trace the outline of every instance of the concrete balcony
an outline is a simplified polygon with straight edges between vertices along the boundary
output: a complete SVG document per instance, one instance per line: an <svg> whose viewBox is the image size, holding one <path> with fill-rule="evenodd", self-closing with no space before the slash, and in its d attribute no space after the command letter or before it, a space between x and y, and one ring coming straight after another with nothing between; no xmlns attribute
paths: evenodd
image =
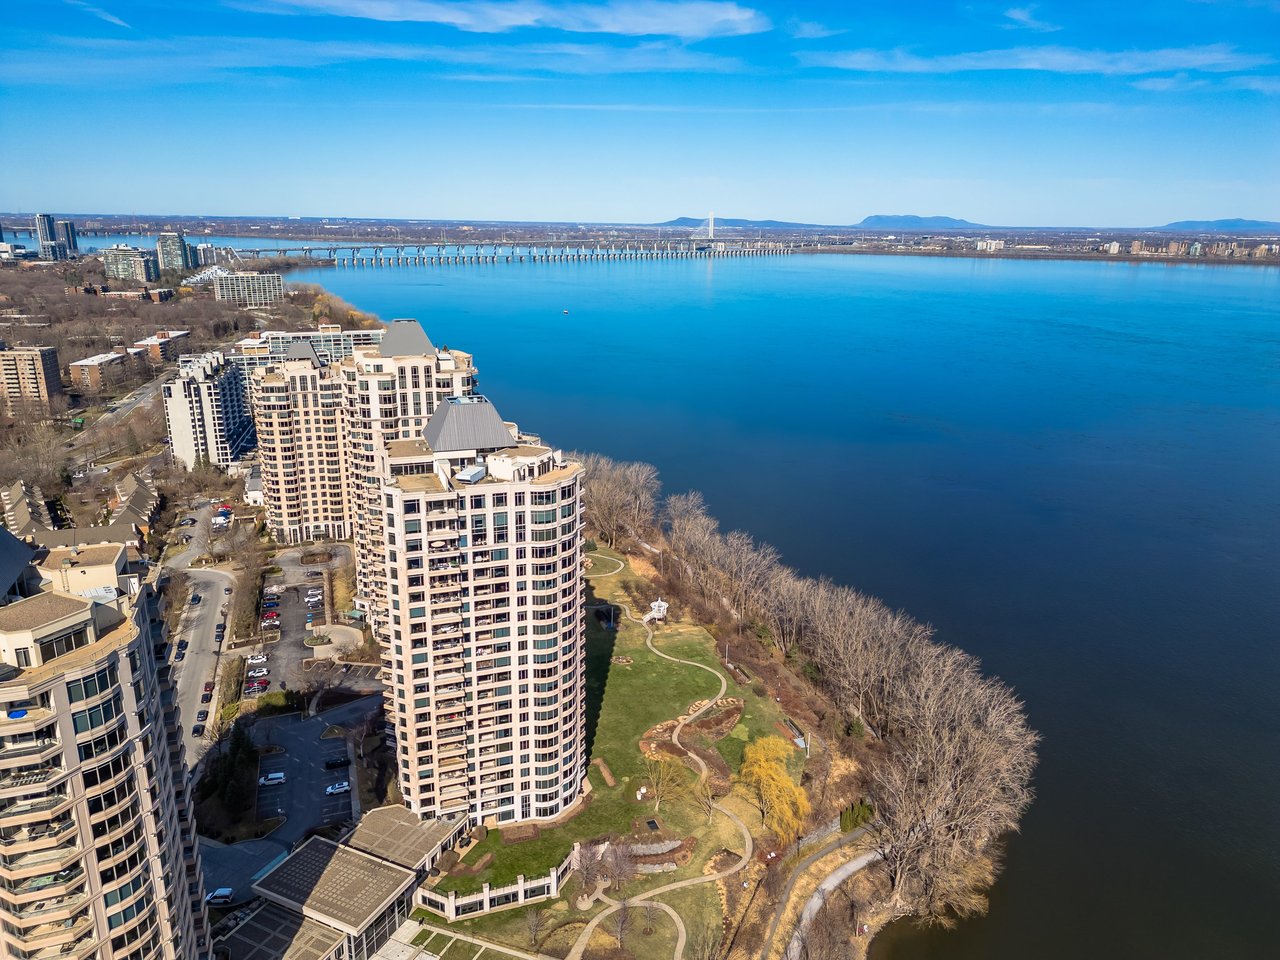
<svg viewBox="0 0 1280 960"><path fill-rule="evenodd" d="M61 740L57 738L44 738L40 739L7 744L0 748L0 768L11 766L20 760L27 764L37 763L47 759L61 744Z"/></svg>
<svg viewBox="0 0 1280 960"><path fill-rule="evenodd" d="M46 846L56 842L56 839L75 827L74 821L69 818L56 823L33 825L8 832L0 837L0 853L6 854L24 852Z"/></svg>
<svg viewBox="0 0 1280 960"><path fill-rule="evenodd" d="M36 900L25 904L12 904L0 897L0 915L6 916L19 924L59 922L68 919L78 906L86 901L89 897L87 890L81 889L67 895Z"/></svg>
<svg viewBox="0 0 1280 960"><path fill-rule="evenodd" d="M5 775L0 777L0 795L12 790L20 790L48 782L67 772L65 767L58 764L12 770Z"/></svg>
<svg viewBox="0 0 1280 960"><path fill-rule="evenodd" d="M78 843L74 841L68 844L0 857L0 877L11 879L21 879L37 872L46 874L53 870L62 870L79 860L83 852Z"/></svg>
<svg viewBox="0 0 1280 960"><path fill-rule="evenodd" d="M64 922L45 925L15 936L25 949L16 955L23 960L75 960L84 956L96 946L96 939L92 932L92 917L86 912L69 926Z"/></svg>

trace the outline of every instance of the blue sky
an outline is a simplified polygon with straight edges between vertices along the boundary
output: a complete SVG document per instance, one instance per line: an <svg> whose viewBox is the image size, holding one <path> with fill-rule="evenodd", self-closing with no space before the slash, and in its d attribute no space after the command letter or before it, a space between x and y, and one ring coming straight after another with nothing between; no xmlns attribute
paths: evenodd
<svg viewBox="0 0 1280 960"><path fill-rule="evenodd" d="M848 224L874 213L944 214L992 224L1146 225L1187 218L1250 217L1280 220L1280 0L1232 0L793 3L705 0L475 0L32 0L7 5L0 40L0 132L7 162L0 207L11 210L650 221L714 210L718 215Z"/></svg>

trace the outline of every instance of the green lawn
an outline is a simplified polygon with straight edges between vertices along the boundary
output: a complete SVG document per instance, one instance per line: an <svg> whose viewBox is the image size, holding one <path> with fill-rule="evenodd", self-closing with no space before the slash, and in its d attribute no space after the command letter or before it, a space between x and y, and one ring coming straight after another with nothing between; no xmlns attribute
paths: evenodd
<svg viewBox="0 0 1280 960"><path fill-rule="evenodd" d="M652 802L637 803L634 792L645 774L638 741L651 727L684 713L693 701L715 695L720 682L710 673L658 657L646 647L644 628L623 619L617 631L606 630L589 612L587 631L588 738L592 757L605 761L618 783L608 788L596 767L588 770L592 791L586 809L561 827L545 829L537 839L504 845L499 830L493 829L465 855L464 864L474 864L487 854L494 855L489 867L476 874L444 876L435 886L436 892L466 894L478 891L486 881L495 887L513 882L520 874L533 879L564 860L576 842L585 842L611 834L628 834L635 819L654 816ZM676 873L663 875L661 881L699 874L706 856L723 846L738 849L741 837L719 817L710 827L689 802L666 801L657 814L668 836L702 836L693 862ZM781 714L773 700L759 697L731 681L726 694L744 700L744 713L735 731L716 746L735 771L748 740L775 732ZM654 643L664 653L719 669L711 636L701 627L689 624L668 624L656 629ZM589 579L589 602L627 602L626 583L638 579L629 566L621 573ZM636 882L638 888L658 885L650 876ZM612 664L612 657L631 657L630 664Z"/></svg>

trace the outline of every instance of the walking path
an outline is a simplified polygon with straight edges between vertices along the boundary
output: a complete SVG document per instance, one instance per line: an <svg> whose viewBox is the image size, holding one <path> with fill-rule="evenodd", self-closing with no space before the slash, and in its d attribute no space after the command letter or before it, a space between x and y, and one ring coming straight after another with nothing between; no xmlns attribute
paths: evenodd
<svg viewBox="0 0 1280 960"><path fill-rule="evenodd" d="M827 897L849 877L880 858L877 852L872 851L864 854L840 866L825 878L807 901L785 952L785 960L799 960L804 954L805 937L810 925L826 901Z"/></svg>
<svg viewBox="0 0 1280 960"><path fill-rule="evenodd" d="M687 940L685 924L673 908L652 899L664 893L690 886L722 880L743 869L750 861L754 851L753 840L747 827L734 813L717 803L714 808L731 820L740 830L744 840L744 853L736 865L714 874L689 878L664 885L643 893L644 900L631 901L631 906L641 906L652 901L672 918L676 926L677 941L672 960L681 960ZM683 751L679 738L684 727L714 706L727 690L727 680L720 672L704 664L671 656L657 649L653 643L653 631L650 625L634 617L629 609L619 604L628 620L642 627L646 633L646 646L656 655L673 662L706 670L720 681L720 691L701 708L680 721L672 732L670 741ZM618 910L622 903L600 895L609 906L594 916L581 933L565 960L581 960L593 934L601 922ZM701 784L709 774L706 764L696 753L685 751L698 770L697 784ZM603 576L607 576L619 572L621 568Z"/></svg>
<svg viewBox="0 0 1280 960"><path fill-rule="evenodd" d="M794 890L796 884L812 865L842 846L855 841L865 835L867 831L864 826L848 834L837 837L806 857L795 866L780 896L769 927L768 934L761 946L759 960L766 960L776 936L781 921ZM802 920L803 926L807 929L808 921Z"/></svg>

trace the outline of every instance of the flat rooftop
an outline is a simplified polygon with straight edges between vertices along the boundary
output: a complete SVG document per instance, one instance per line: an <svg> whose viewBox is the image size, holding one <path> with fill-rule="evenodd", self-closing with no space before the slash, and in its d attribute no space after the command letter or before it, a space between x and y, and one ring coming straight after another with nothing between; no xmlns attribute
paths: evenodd
<svg viewBox="0 0 1280 960"><path fill-rule="evenodd" d="M215 945L227 948L231 960L324 960L346 940L341 932L269 902L255 912L229 935L218 940Z"/></svg>
<svg viewBox="0 0 1280 960"><path fill-rule="evenodd" d="M297 910L309 918L321 921L349 933L359 934L392 902L415 883L416 875L406 868L383 862L364 852L314 836L253 885L254 890L275 903Z"/></svg>
<svg viewBox="0 0 1280 960"><path fill-rule="evenodd" d="M45 592L0 608L0 631L11 632L33 630L57 620L87 611L91 605L88 600L57 592Z"/></svg>
<svg viewBox="0 0 1280 960"><path fill-rule="evenodd" d="M425 865L429 859L437 854L459 827L459 823L436 820L424 821L402 806L391 805L374 809L363 816L353 833L347 838L346 844L376 857L415 871Z"/></svg>
<svg viewBox="0 0 1280 960"><path fill-rule="evenodd" d="M122 544L100 544L91 546L60 548L50 548L44 558L37 558L37 564L45 568L60 567L64 561L71 561L70 566L75 567L93 566L109 564L113 565L117 564L120 556L127 548Z"/></svg>

